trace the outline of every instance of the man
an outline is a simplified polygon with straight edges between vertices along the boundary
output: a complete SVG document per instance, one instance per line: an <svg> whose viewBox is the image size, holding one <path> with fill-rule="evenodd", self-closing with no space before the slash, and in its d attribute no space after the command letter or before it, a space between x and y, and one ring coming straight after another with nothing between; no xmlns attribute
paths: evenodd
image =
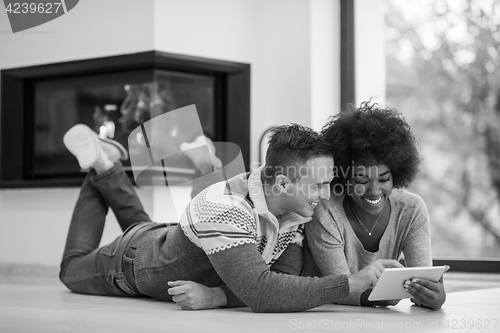
<svg viewBox="0 0 500 333"><path fill-rule="evenodd" d="M81 167L91 169L83 183L70 226L60 274L61 281L74 292L98 295L146 296L165 301L174 301L183 308L191 309L190 299L195 293L186 286L185 280L193 281L198 286L209 289L212 297L206 298L197 308L248 306L255 312L275 312L302 311L344 298L351 292L360 292L375 284L384 267L402 267L395 261L380 261L353 275L330 276L318 278L296 276L302 267L302 237L303 224L309 221L319 200L330 198L329 184L333 176L333 160L327 146L316 132L299 125L293 124L275 128L269 144L265 166L253 172L237 176L206 188L188 204L178 224L159 224L150 222L118 160L127 157L120 153L115 142L99 140L88 128L78 125L69 130L64 139L65 145L77 158ZM98 248L108 207L113 210L124 233L109 245Z"/></svg>

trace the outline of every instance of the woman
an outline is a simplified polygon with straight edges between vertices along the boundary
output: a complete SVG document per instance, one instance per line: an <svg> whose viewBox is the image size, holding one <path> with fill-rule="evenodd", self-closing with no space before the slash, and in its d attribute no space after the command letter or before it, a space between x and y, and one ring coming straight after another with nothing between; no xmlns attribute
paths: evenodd
<svg viewBox="0 0 500 333"><path fill-rule="evenodd" d="M420 160L415 139L409 126L397 111L387 108L379 108L366 102L356 109L352 106L335 116L323 127L322 134L332 147L335 164L335 179L332 185L332 194L330 200L322 202L316 209L312 222L306 224L306 237L312 258L306 254L304 271L305 275L320 275L353 274L379 259L400 259L402 253L407 266L432 266L429 220L425 204L421 198L402 189L413 181L417 173ZM405 282L404 288L413 296L412 300L415 304L438 310L446 299L442 279L438 283L423 279ZM396 305L400 300L371 302L367 300L370 289L361 294L350 295L341 304L372 306Z"/></svg>

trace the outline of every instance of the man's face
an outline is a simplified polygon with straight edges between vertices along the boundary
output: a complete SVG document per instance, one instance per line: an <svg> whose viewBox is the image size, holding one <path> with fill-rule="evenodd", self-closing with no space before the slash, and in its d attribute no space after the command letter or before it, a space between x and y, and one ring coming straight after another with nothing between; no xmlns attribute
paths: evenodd
<svg viewBox="0 0 500 333"><path fill-rule="evenodd" d="M315 206L318 204L321 198L327 200L330 198L330 183L333 178L333 169L334 163L332 157L318 157L308 160L306 164L299 167L298 174L300 178L294 182L289 182L286 186L285 190L287 195L283 197L284 203L284 208L288 211L294 212L304 217L310 217L313 215Z"/></svg>

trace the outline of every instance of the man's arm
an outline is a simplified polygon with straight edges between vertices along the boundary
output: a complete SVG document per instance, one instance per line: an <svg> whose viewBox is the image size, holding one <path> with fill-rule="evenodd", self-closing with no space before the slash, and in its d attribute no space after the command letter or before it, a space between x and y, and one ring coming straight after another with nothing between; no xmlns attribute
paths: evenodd
<svg viewBox="0 0 500 333"><path fill-rule="evenodd" d="M307 310L347 296L349 292L350 281L345 275L320 278L300 277L273 272L261 256L254 244L249 243L236 246L208 255L210 261L218 274L227 286L228 295L236 295L239 300L256 312L294 312ZM170 285L169 294L174 296L173 300L184 309L195 309L202 308L195 305L191 307L186 306L189 300L185 293L185 287L181 285L184 281L171 281ZM212 306L206 308L221 306L218 301L211 304ZM355 288L359 288L359 282L351 285ZM231 296L227 299L232 301ZM207 288L198 284L202 288Z"/></svg>
<svg viewBox="0 0 500 333"><path fill-rule="evenodd" d="M246 307L247 305L226 285L222 285L218 287L211 288L192 281L173 281L168 283L172 287L169 292L173 295L186 295L177 304L182 308L194 310L199 309L205 309L221 307L231 308L236 307ZM302 268L303 248L296 244L290 244L278 259L270 268L273 272L292 275L298 275Z"/></svg>
<svg viewBox="0 0 500 333"><path fill-rule="evenodd" d="M241 282L242 288L233 292L228 286L224 286L226 294L221 288L209 288L191 281L177 281L169 282L169 294L173 295L174 302L185 310L206 309L227 306L231 297L245 305L236 294L240 292L247 292L240 298L247 298L248 305L254 312L295 312L332 302L329 300L339 297L346 293L345 287L356 294L375 284L385 268L392 267L402 267L399 263L393 260L377 260L373 264L354 274L347 277L345 275L322 278L304 278L286 275L270 271L264 263L264 271L262 275L256 270L251 269L247 273L237 274L237 280L244 280L246 276L251 278ZM294 282L299 282L298 286L309 288L310 290L294 289ZM270 275L274 275L274 280L268 285L265 280ZM258 287L252 286L252 282L257 274ZM322 293L322 283L326 285L326 293ZM241 267L237 267L236 271L241 273ZM315 300L320 303L311 304ZM257 254L256 260L261 259ZM202 294L198 293L201 289Z"/></svg>
<svg viewBox="0 0 500 333"><path fill-rule="evenodd" d="M322 305L334 302L347 296L350 290L354 292L359 292L376 283L384 267L401 267L398 263L392 260L380 261L355 274L348 277L344 275L321 277L299 277L272 272L266 264L253 244L244 244L212 254L208 256L216 271L229 288L246 304L255 312L294 312L307 310Z"/></svg>
<svg viewBox="0 0 500 333"><path fill-rule="evenodd" d="M296 244L289 244L285 251L281 255L271 267L270 270L279 273L299 276L302 269L303 261L303 248Z"/></svg>
<svg viewBox="0 0 500 333"><path fill-rule="evenodd" d="M302 268L303 258L303 248L296 244L290 244L287 248L278 259L271 267L271 271L284 274L293 275L299 275ZM228 286L224 285L219 286L224 293L225 296L220 295L219 294L220 300L219 306L226 307L246 307L247 305L238 298ZM226 297L224 301L224 296Z"/></svg>

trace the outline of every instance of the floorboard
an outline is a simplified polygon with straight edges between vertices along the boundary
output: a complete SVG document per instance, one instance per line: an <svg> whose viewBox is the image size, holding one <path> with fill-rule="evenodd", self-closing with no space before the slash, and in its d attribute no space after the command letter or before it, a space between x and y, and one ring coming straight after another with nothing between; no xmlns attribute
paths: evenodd
<svg viewBox="0 0 500 333"><path fill-rule="evenodd" d="M331 331L372 332L378 330L382 332L439 332L443 331L476 332L500 332L500 288L481 289L448 293L447 300L442 310L434 311L414 306L407 300L402 300L397 306L389 308L371 308L331 305L326 305L303 313L269 314L254 314L247 308L198 311L183 311L174 304L147 299L140 299L79 295L70 292L62 286L52 286L0 283L0 332L16 333L21 332L90 332L94 333L127 332L235 332L239 333L252 332L271 332L275 333L295 331L320 332ZM489 329L483 328L488 324Z"/></svg>

